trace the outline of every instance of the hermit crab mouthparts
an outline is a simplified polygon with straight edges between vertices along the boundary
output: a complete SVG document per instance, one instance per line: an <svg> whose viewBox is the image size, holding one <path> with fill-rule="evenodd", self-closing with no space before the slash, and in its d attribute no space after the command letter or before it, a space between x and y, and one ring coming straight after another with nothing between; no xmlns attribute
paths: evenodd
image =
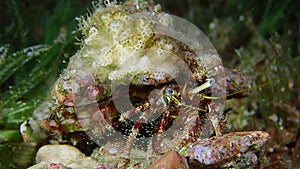
<svg viewBox="0 0 300 169"><path fill-rule="evenodd" d="M214 85L215 83L215 79L213 78L209 78L211 79L207 79L205 83L189 91L189 94L196 94Z"/></svg>

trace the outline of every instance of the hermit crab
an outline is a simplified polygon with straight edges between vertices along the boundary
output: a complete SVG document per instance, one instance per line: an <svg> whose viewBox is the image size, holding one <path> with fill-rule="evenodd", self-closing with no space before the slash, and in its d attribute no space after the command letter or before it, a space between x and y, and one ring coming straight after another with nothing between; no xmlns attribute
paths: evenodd
<svg viewBox="0 0 300 169"><path fill-rule="evenodd" d="M150 158L154 155L160 155L173 150L179 151L189 143L194 142L201 138L209 137L214 134L218 136L222 135L222 128L220 122L223 118L223 105L226 98L226 88L232 93L241 88L249 88L249 83L243 84L242 82L251 80L239 80L242 76L235 76L232 70L225 70L231 75L226 77L222 62L213 46L202 32L192 24L180 18L161 12L160 6L155 4L151 1L128 1L121 5L114 1L105 1L106 7L95 3L95 12L86 18L79 18L80 28L84 36L81 42L81 48L71 59L68 66L54 85L52 101L35 111L34 117L49 134L51 138L59 142L69 142L64 136L73 133L84 131L90 139L100 147L112 142L123 150L118 155L128 161L124 164L125 168L132 157L131 153L135 148L140 150L139 158L145 160Z"/></svg>
<svg viewBox="0 0 300 169"><path fill-rule="evenodd" d="M108 139L115 139L125 141L125 157L129 158L132 145L138 145L152 143L155 153L162 153L174 147L179 148L189 141L198 138L205 123L208 118L219 135L218 116L222 110L222 104L218 104L224 99L225 91L223 79L224 73L221 61L213 47L201 31L183 19L168 14L152 11L157 9L148 2L141 4L135 4L133 8L129 2L122 6L114 4L108 4L106 9L97 9L93 15L87 20L82 21L82 29L85 35L81 50L72 58L67 69L58 81L55 88L59 104L66 106L73 106L77 115L78 121L84 129L98 145ZM165 139L170 141L166 147Z"/></svg>

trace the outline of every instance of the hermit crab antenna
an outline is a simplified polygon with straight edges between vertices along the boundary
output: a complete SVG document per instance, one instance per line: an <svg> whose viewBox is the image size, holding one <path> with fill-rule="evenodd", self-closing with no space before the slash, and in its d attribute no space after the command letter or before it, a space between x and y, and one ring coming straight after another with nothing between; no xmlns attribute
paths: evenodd
<svg viewBox="0 0 300 169"><path fill-rule="evenodd" d="M196 94L203 90L205 90L205 89L210 87L214 85L215 84L215 80L214 78L211 78L207 79L205 83L195 88L188 92L191 94Z"/></svg>

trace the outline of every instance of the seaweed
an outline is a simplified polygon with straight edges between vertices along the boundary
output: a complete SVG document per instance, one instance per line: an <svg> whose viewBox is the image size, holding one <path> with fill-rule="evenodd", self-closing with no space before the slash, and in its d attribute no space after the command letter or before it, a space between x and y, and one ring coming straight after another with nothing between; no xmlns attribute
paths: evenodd
<svg viewBox="0 0 300 169"><path fill-rule="evenodd" d="M76 44L76 38L80 38L80 32L78 32L75 17L84 13L91 4L84 2L73 2L69 0L58 2L49 2L41 3L37 1L22 1L10 0L1 3L3 23L0 27L0 87L0 145L1 152L8 152L7 159L1 158L0 163L1 168L23 168L31 165L34 161L34 152L29 150L29 157L24 156L25 149L31 149L35 151L34 147L24 144L19 129L21 123L31 117L33 111L46 96L49 92L49 89L65 66L67 65L68 59L75 52L78 47ZM16 157L18 153L20 157Z"/></svg>

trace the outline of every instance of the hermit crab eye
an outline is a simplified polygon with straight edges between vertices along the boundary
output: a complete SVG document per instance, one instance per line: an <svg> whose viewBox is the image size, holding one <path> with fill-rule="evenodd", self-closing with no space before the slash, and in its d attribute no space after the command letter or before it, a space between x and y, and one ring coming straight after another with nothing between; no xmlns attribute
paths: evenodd
<svg viewBox="0 0 300 169"><path fill-rule="evenodd" d="M110 0L105 0L104 3L105 5L109 5L111 3Z"/></svg>
<svg viewBox="0 0 300 169"><path fill-rule="evenodd" d="M167 93L165 94L171 95L169 94L173 94L173 89L171 88L166 88L165 92Z"/></svg>

